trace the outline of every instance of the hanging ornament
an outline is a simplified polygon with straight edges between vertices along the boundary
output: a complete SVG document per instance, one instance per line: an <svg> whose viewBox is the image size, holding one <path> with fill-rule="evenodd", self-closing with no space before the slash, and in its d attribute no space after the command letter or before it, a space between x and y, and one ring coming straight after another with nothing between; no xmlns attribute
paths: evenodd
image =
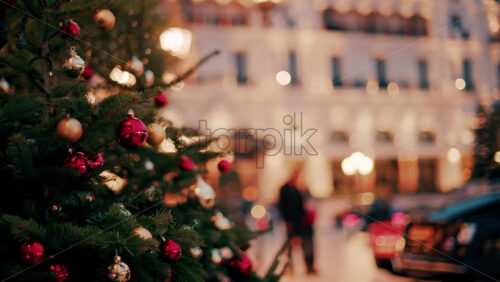
<svg viewBox="0 0 500 282"><path fill-rule="evenodd" d="M136 149L144 145L147 140L148 136L148 132L146 127L144 123L139 119L134 117L134 114L132 110L130 110L127 118L123 119L118 125L116 132L116 139L118 143L122 146L127 149Z"/></svg>
<svg viewBox="0 0 500 282"><path fill-rule="evenodd" d="M166 192L164 195L163 200L163 204L169 207L174 207L178 204L176 195L174 193L170 192Z"/></svg>
<svg viewBox="0 0 500 282"><path fill-rule="evenodd" d="M82 135L82 126L80 122L76 119L72 118L68 115L58 123L56 130L58 137L64 141L70 143L74 143L78 141Z"/></svg>
<svg viewBox="0 0 500 282"><path fill-rule="evenodd" d="M198 181L197 186L194 191L197 198L201 206L208 209L213 207L215 203L215 196L216 198L215 192L211 186L207 183L200 177L198 177Z"/></svg>
<svg viewBox="0 0 500 282"><path fill-rule="evenodd" d="M94 16L94 21L99 29L103 30L104 31L108 31L112 29L114 27L115 23L115 17L113 13L109 10L105 9L102 9L97 12Z"/></svg>
<svg viewBox="0 0 500 282"><path fill-rule="evenodd" d="M232 169L232 163L226 160L221 160L218 164L218 168L221 173L221 174L225 174L229 173Z"/></svg>
<svg viewBox="0 0 500 282"><path fill-rule="evenodd" d="M45 253L45 252L44 248L42 244L36 241L32 241L28 237L25 242L21 245L20 249L21 259L23 261L30 264L34 264L39 263L42 259Z"/></svg>
<svg viewBox="0 0 500 282"><path fill-rule="evenodd" d="M147 128L148 132L148 138L147 142L151 145L153 146L157 146L161 144L166 137L166 133L165 128L161 125L157 123L151 123L153 124L149 124Z"/></svg>
<svg viewBox="0 0 500 282"><path fill-rule="evenodd" d="M145 228L141 226L138 227L132 230L131 235L132 236L136 236L144 240L149 240L153 239L153 237L150 231Z"/></svg>
<svg viewBox="0 0 500 282"><path fill-rule="evenodd" d="M154 97L154 102L156 106L162 108L168 105L168 101L167 92L163 90L161 92Z"/></svg>
<svg viewBox="0 0 500 282"><path fill-rule="evenodd" d="M178 167L183 171L191 171L195 169L196 167L194 163L190 158L186 156L182 156L181 160L179 163Z"/></svg>
<svg viewBox="0 0 500 282"><path fill-rule="evenodd" d="M63 65L62 67L67 76L68 76L72 78L76 78L80 76L83 72L85 67L85 63L83 59L79 56L78 55L74 46L72 46L71 49L71 56L66 61Z"/></svg>
<svg viewBox="0 0 500 282"><path fill-rule="evenodd" d="M71 19L65 23L65 24L60 34L63 39L71 38L75 38L79 36L80 34L80 28L78 24L74 21Z"/></svg>
<svg viewBox="0 0 500 282"><path fill-rule="evenodd" d="M230 221L219 211L217 211L215 215L211 217L211 219L214 224L218 229L222 230L226 230L231 229L232 225Z"/></svg>
<svg viewBox="0 0 500 282"><path fill-rule="evenodd" d="M67 266L58 264L54 265L52 265L50 266L50 270L52 273L52 281L61 282L65 281L69 276Z"/></svg>
<svg viewBox="0 0 500 282"><path fill-rule="evenodd" d="M0 80L0 88L3 92L8 93L9 93L11 89L10 85L4 77L3 76Z"/></svg>
<svg viewBox="0 0 500 282"><path fill-rule="evenodd" d="M219 249L214 248L214 249L211 250L211 254L210 258L213 263L218 264L222 262L222 257Z"/></svg>
<svg viewBox="0 0 500 282"><path fill-rule="evenodd" d="M131 272L129 266L125 263L121 261L121 257L117 255L117 256L114 257L114 261L113 264L108 267L108 277L113 281L128 281L131 277Z"/></svg>
<svg viewBox="0 0 500 282"><path fill-rule="evenodd" d="M91 160L92 164L92 166L94 169L100 166L104 165L104 160L101 153L96 154L98 155L93 156Z"/></svg>
<svg viewBox="0 0 500 282"><path fill-rule="evenodd" d="M106 186L112 191L116 194L119 194L127 183L127 179L122 178L112 172L108 170L104 170L98 175L103 178L102 179L102 183Z"/></svg>
<svg viewBox="0 0 500 282"><path fill-rule="evenodd" d="M192 257L197 258L197 259L202 257L203 255L203 250L199 247L193 247L195 248L190 248L190 253Z"/></svg>
<svg viewBox="0 0 500 282"><path fill-rule="evenodd" d="M154 168L154 164L151 160L147 159L144 162L144 168L149 171L152 171Z"/></svg>
<svg viewBox="0 0 500 282"><path fill-rule="evenodd" d="M234 255L232 251L229 247L222 247L221 249L220 247L220 252L223 259L226 260L232 259Z"/></svg>
<svg viewBox="0 0 500 282"><path fill-rule="evenodd" d="M180 259L182 253L180 245L176 242L172 240L163 240L163 241L160 247L160 253L165 257L171 260L172 260L176 261Z"/></svg>
<svg viewBox="0 0 500 282"><path fill-rule="evenodd" d="M144 72L144 65L142 61L138 59L138 57L134 55L130 61L125 65L125 69L132 71L136 76L141 77Z"/></svg>
<svg viewBox="0 0 500 282"><path fill-rule="evenodd" d="M242 253L240 259L235 258L228 262L229 267L233 269L237 274L241 274L245 276L251 276L253 272L253 267L252 262L246 254L247 253Z"/></svg>
<svg viewBox="0 0 500 282"><path fill-rule="evenodd" d="M63 167L78 170L82 176L86 176L87 177L91 175L93 165L92 162L84 153L80 152L74 152L71 150L69 150L69 154L70 154L64 161Z"/></svg>
<svg viewBox="0 0 500 282"><path fill-rule="evenodd" d="M86 80L90 80L94 74L94 72L92 68L90 66L86 65L82 74L82 77Z"/></svg>
<svg viewBox="0 0 500 282"><path fill-rule="evenodd" d="M155 80L154 73L150 70L146 70L144 74L145 82L145 86L148 87L152 86L153 85Z"/></svg>

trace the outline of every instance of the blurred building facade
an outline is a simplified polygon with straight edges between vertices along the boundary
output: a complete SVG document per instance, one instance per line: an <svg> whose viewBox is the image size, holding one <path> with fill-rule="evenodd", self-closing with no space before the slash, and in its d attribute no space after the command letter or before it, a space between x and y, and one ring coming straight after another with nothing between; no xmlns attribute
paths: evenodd
<svg viewBox="0 0 500 282"><path fill-rule="evenodd" d="M477 104L490 105L500 96L500 2L492 0L212 0L182 0L181 7L187 26L193 33L191 57L195 59L214 49L221 49L221 54L204 65L179 93L171 96L174 107L166 110L165 116L184 126L198 127L200 120L206 120L209 129L274 128L281 132L291 129L300 133L311 127L318 130L310 140L318 154L286 154L288 146L297 147L301 144L285 144L280 153L267 156L262 170L247 162L239 165L245 185L259 187L263 201L272 200L293 166L304 163L305 181L314 196L327 196L333 191L341 193L369 191L386 188L401 192L447 191L463 184L470 175ZM360 152L373 161L373 168L361 172L349 167L352 163L342 162L355 152Z"/></svg>

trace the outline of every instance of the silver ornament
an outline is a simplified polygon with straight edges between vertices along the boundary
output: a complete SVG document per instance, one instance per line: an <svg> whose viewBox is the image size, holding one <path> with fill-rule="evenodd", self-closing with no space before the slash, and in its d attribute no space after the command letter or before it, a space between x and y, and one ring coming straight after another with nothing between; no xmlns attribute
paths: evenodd
<svg viewBox="0 0 500 282"><path fill-rule="evenodd" d="M145 86L148 87L152 86L154 83L154 78L155 80L154 73L150 70L146 70L144 74L145 78Z"/></svg>
<svg viewBox="0 0 500 282"><path fill-rule="evenodd" d="M201 258L203 255L203 250L199 247L193 247L195 248L190 248L190 254L193 256L191 257L197 258Z"/></svg>
<svg viewBox="0 0 500 282"><path fill-rule="evenodd" d="M218 264L222 261L222 257L219 249L212 249L211 252L211 261L214 263Z"/></svg>
<svg viewBox="0 0 500 282"><path fill-rule="evenodd" d="M69 77L76 78L80 76L83 72L85 68L85 63L83 59L76 53L76 51L75 47L71 47L71 56L66 61L63 65L62 67L64 71Z"/></svg>
<svg viewBox="0 0 500 282"><path fill-rule="evenodd" d="M220 211L217 211L216 213L211 219L214 224L218 229L223 230L227 230L232 228L232 224L229 219L224 216Z"/></svg>
<svg viewBox="0 0 500 282"><path fill-rule="evenodd" d="M119 256L115 256L114 259L114 263L108 267L108 277L113 281L126 281L130 280L131 276L131 272L129 266L125 263L121 261L121 257Z"/></svg>
<svg viewBox="0 0 500 282"><path fill-rule="evenodd" d="M213 207L215 203L215 192L212 187L200 178L198 181L198 185L195 189L195 193L201 206L208 209L209 208Z"/></svg>

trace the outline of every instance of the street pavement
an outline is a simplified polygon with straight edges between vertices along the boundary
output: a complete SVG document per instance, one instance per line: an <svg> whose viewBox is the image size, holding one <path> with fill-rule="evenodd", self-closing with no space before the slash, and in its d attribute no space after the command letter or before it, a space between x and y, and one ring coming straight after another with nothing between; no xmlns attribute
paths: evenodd
<svg viewBox="0 0 500 282"><path fill-rule="evenodd" d="M360 232L352 234L347 234L333 226L333 216L338 205L330 203L323 203L318 205L318 217L315 227L315 266L318 273L313 276L307 276L301 246L296 246L292 253L293 265L293 272L287 271L281 281L288 282L308 281L316 282L408 282L417 280L398 276L376 267L372 253L368 244L368 234ZM261 236L252 243L249 254L259 275L263 276L286 238L283 222L277 222L273 231ZM284 254L280 259L280 268L287 258Z"/></svg>

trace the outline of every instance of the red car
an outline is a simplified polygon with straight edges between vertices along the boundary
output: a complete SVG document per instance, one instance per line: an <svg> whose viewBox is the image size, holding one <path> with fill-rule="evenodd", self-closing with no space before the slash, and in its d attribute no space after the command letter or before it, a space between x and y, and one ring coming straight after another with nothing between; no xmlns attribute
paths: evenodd
<svg viewBox="0 0 500 282"><path fill-rule="evenodd" d="M393 215L390 220L371 223L368 227L368 231L370 236L370 245L373 251L376 263L379 268L387 269L392 271L391 259L395 257L403 250L405 246L404 231L409 222L409 217L405 213L399 212Z"/></svg>

